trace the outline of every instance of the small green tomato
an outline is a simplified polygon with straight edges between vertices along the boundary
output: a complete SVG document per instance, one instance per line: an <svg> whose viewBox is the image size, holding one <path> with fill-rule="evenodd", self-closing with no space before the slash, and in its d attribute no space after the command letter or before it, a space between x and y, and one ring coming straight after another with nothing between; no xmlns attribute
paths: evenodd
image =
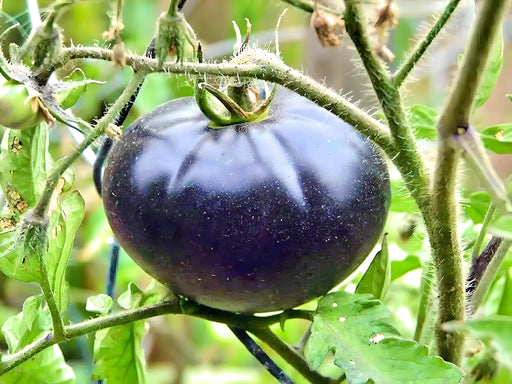
<svg viewBox="0 0 512 384"><path fill-rule="evenodd" d="M30 95L29 91L25 85L12 80L4 81L0 86L0 125L13 129L25 129L35 127L42 119L39 104L34 96Z"/></svg>

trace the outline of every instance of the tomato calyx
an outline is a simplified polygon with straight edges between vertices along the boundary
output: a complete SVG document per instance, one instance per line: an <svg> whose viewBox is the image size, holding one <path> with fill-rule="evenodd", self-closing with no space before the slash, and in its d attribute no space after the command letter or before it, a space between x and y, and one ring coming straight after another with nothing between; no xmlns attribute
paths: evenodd
<svg viewBox="0 0 512 384"><path fill-rule="evenodd" d="M257 121L265 119L271 102L275 95L278 87L274 86L269 96L263 100L260 99L260 93L257 88L246 85L236 86L229 86L221 90L205 82L201 82L196 85L195 95L197 104L201 110L211 121L210 127L216 129L233 124ZM245 101L243 108L237 99ZM230 97L230 93L236 97L234 98Z"/></svg>

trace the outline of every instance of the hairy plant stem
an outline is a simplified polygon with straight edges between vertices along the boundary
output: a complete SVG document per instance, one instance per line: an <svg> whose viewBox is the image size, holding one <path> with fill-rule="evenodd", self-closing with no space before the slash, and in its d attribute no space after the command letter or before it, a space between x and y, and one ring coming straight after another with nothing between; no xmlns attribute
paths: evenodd
<svg viewBox="0 0 512 384"><path fill-rule="evenodd" d="M430 261L428 264L424 266L422 276L420 288L420 300L418 308L417 322L414 334L414 340L420 343L424 342L425 327L428 323L427 319L428 319L430 312L429 310L431 306L432 302L432 297L433 288L432 290L433 269Z"/></svg>
<svg viewBox="0 0 512 384"><path fill-rule="evenodd" d="M467 129L469 125L469 118L473 108L476 95L486 68L487 63L497 32L503 27L501 22L510 0L487 0L479 3L479 9L477 16L469 41L470 42L465 52L463 63L443 111L439 118L438 130L441 136L445 138L460 133L459 129Z"/></svg>
<svg viewBox="0 0 512 384"><path fill-rule="evenodd" d="M246 60L251 64L243 64L223 63L219 64L189 63L178 64L166 63L159 69L156 60L134 55L127 55L126 60L128 65L136 71L143 71L149 73L155 73L162 72L178 74L252 77L270 81L284 86L314 101L321 106L329 110L353 126L364 135L372 140L386 152L390 158L394 158L400 152L391 139L390 135L385 126L335 92L329 89L298 71L286 65L276 56L267 52L257 50L245 52L238 56L253 55ZM59 67L73 60L86 58L109 61L111 60L111 50L95 48L74 47L65 49L53 65Z"/></svg>
<svg viewBox="0 0 512 384"><path fill-rule="evenodd" d="M207 320L231 325L243 329L257 330L261 328L265 328L282 320L283 313L264 317L248 315L240 315L188 302L185 307L180 299L130 310L126 310L92 319L64 327L64 332L66 339L70 339L103 329L166 314L184 314L183 308L189 309L185 314ZM0 376L13 369L43 350L62 341L57 339L52 332L50 332L17 352L9 355L2 355L0 362ZM286 319L303 319L311 321L313 315L310 311L298 310L287 310ZM304 364L302 357L297 355L296 359L288 362L297 369Z"/></svg>
<svg viewBox="0 0 512 384"><path fill-rule="evenodd" d="M457 213L456 186L457 166L462 152L454 139L460 134L465 133L469 126L469 118L477 91L484 73L488 57L490 52L508 1L496 0L488 0L483 2L475 23L462 67L438 122L439 143L432 189L431 211L425 218L429 232L437 283L439 300L436 330L436 339L439 354L445 359L456 364L460 364L464 345L464 336L460 333L449 333L442 329L442 323L455 320L465 320L465 278L457 228Z"/></svg>
<svg viewBox="0 0 512 384"><path fill-rule="evenodd" d="M454 320L463 320L465 315L465 279L463 269L463 263L457 228L457 217L456 184L457 166L460 154L453 145L445 140L440 140L438 147L438 151L432 187L431 213L425 218L428 225L430 242L437 285L438 303L438 315L435 330L438 352L441 357L452 363L459 364L462 356L464 338L462 334L449 334L442 329L442 323Z"/></svg>
<svg viewBox="0 0 512 384"><path fill-rule="evenodd" d="M461 0L451 0L445 8L443 12L429 32L413 52L396 72L393 77L393 82L395 86L400 87L406 78L423 55L444 27L457 7Z"/></svg>
<svg viewBox="0 0 512 384"><path fill-rule="evenodd" d="M409 190L422 213L426 213L429 199L427 194L428 186L428 178L424 161L418 149L401 103L400 94L398 88L393 82L382 62L371 45L366 29L366 23L359 0L345 0L345 17L346 29L358 52L386 117L396 150L396 156L390 157L399 170Z"/></svg>

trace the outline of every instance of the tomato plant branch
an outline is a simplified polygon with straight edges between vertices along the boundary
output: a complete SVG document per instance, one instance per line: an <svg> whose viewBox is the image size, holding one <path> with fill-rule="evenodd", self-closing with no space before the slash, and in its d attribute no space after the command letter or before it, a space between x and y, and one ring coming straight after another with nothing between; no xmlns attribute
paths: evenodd
<svg viewBox="0 0 512 384"><path fill-rule="evenodd" d="M353 126L364 135L368 137L378 145L392 158L400 153L393 143L389 134L384 126L365 112L335 92L327 88L300 72L286 65L276 56L271 53L260 50L249 50L238 56L246 56L248 64L241 64L225 63L217 64L195 63L164 63L163 68L158 67L156 60L150 59L135 55L127 55L126 60L127 64L137 71L142 70L149 73L163 72L177 74L254 77L274 82L284 86L314 101L318 104L334 113ZM55 67L59 67L74 59L92 59L110 61L112 53L106 49L81 47L62 49L62 54L55 62Z"/></svg>
<svg viewBox="0 0 512 384"><path fill-rule="evenodd" d="M57 340L52 331L15 353L1 356L0 365L0 376L13 369L43 350L58 343L96 331L153 317L169 314L184 314L207 320L230 325L243 329L254 330L267 327L280 322L285 314L287 319L302 319L311 321L313 315L312 311L298 310L290 310L278 314L267 316L261 316L243 315L215 309L186 301L178 299L130 310L126 310L77 323L64 327L65 339Z"/></svg>
<svg viewBox="0 0 512 384"><path fill-rule="evenodd" d="M480 3L475 23L469 40L469 44L465 51L463 63L443 111L440 116L438 129L441 136L446 137L460 134L459 128L465 130L469 125L469 117L472 111L476 94L485 71L488 59L496 36L502 26L501 22L510 0L488 0Z"/></svg>
<svg viewBox="0 0 512 384"><path fill-rule="evenodd" d="M442 327L443 323L454 320L463 320L465 316L465 278L457 228L457 214L456 185L457 167L461 153L454 140L460 134L464 134L469 126L469 118L479 84L485 70L488 57L506 7L506 1L496 0L489 0L483 3L476 20L462 67L446 104L440 116L438 124L439 140L436 164L432 186L432 199L429 231L439 297L436 337L439 354L447 360L456 364L460 363L465 338L459 333L448 334Z"/></svg>
<svg viewBox="0 0 512 384"><path fill-rule="evenodd" d="M442 30L456 9L461 0L451 0L446 7L434 25L412 54L407 59L396 72L393 77L393 82L395 86L400 87L405 79L413 69L414 67L421 58L432 43Z"/></svg>
<svg viewBox="0 0 512 384"><path fill-rule="evenodd" d="M434 268L436 275L438 299L438 316L436 326L436 334L438 353L446 360L456 364L460 363L464 339L462 334L448 334L440 327L445 322L455 320L463 320L465 315L465 299L463 263L457 226L456 178L458 161L460 153L455 149L453 145L445 140L441 140L439 144L432 188L432 195L430 229L429 233Z"/></svg>
<svg viewBox="0 0 512 384"><path fill-rule="evenodd" d="M330 378L322 376L317 372L310 369L305 359L294 349L279 338L268 328L251 328L247 330L256 336L275 351L308 380L312 383L317 384L329 384L333 382Z"/></svg>
<svg viewBox="0 0 512 384"><path fill-rule="evenodd" d="M345 0L346 9L344 17L346 25L346 29L356 48L369 77L387 120L390 131L393 137L394 144L397 148L395 156L388 154L399 170L408 188L422 213L426 214L429 199L428 194L428 179L424 161L418 149L403 108L398 88L393 82L387 70L371 45L366 28L366 21L359 0Z"/></svg>

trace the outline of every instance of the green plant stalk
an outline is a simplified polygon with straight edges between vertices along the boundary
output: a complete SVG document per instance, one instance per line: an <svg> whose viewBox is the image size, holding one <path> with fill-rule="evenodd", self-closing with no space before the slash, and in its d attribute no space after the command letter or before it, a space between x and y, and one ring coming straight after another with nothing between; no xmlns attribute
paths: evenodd
<svg viewBox="0 0 512 384"><path fill-rule="evenodd" d="M456 185L457 167L462 151L457 147L454 138L469 127L469 119L475 97L486 67L486 63L508 2L500 0L489 0L483 2L475 23L462 67L438 122L439 141L436 164L432 186L432 195L431 210L425 217L431 245L439 298L439 307L435 333L439 353L445 360L460 365L464 344L464 336L460 333L449 333L442 329L442 323L455 320L465 320L465 278L457 228L457 214Z"/></svg>
<svg viewBox="0 0 512 384"><path fill-rule="evenodd" d="M496 207L491 203L487 211L483 221L481 229L473 248L471 258L473 260L479 256L481 247L485 237L487 233L487 228L491 221L495 211Z"/></svg>
<svg viewBox="0 0 512 384"><path fill-rule="evenodd" d="M438 300L438 314L435 332L439 355L448 361L458 365L461 361L464 339L462 334L449 334L442 329L442 324L449 321L458 320L463 320L465 316L465 277L457 227L456 175L458 162L460 155L459 151L450 143L445 140L440 140L438 147L438 151L433 183L432 187L433 195L431 206L431 213L427 217L433 264L436 276Z"/></svg>
<svg viewBox="0 0 512 384"><path fill-rule="evenodd" d="M183 306L178 299L130 310L126 310L77 323L64 327L64 333L67 340L100 330L112 327L167 314L183 314ZM257 316L236 314L203 306L194 303L192 312L187 312L188 315L207 320L231 325L239 328L254 330L267 327L280 322L282 318L282 313L263 317ZM50 332L17 352L9 355L2 355L0 361L0 376L10 371L43 350L64 340L59 340ZM298 310L287 310L286 319L302 319L311 321L313 315L312 311ZM304 364L298 360L293 362L293 366Z"/></svg>
<svg viewBox="0 0 512 384"><path fill-rule="evenodd" d="M406 78L427 50L434 40L437 37L448 21L460 2L460 0L451 0L445 8L443 12L429 32L417 47L415 50L407 59L395 73L393 77L393 82L396 87L400 87Z"/></svg>
<svg viewBox="0 0 512 384"><path fill-rule="evenodd" d="M429 201L428 190L428 179L424 161L418 149L401 103L400 93L383 64L376 54L370 42L366 28L366 20L363 14L360 0L345 0L346 7L344 16L347 32L354 43L384 112L396 149L396 156L390 157L399 170L405 182L408 189L415 200L421 212L425 215Z"/></svg>
<svg viewBox="0 0 512 384"><path fill-rule="evenodd" d="M148 73L157 73L161 72L177 74L200 75L216 75L250 77L266 80L282 85L312 100L321 106L329 110L353 126L357 130L373 141L385 151L390 158L397 156L400 151L392 142L390 135L385 126L335 92L329 89L298 71L286 65L276 56L268 52L258 51L249 51L253 56L249 64L239 64L225 63L217 64L195 63L164 63L160 69L155 60L133 55L127 55L127 65L131 66L135 71L144 71ZM69 60L82 59L86 58L107 61L111 60L111 51L106 49L94 48L73 47L64 49L55 63L55 68L65 65Z"/></svg>
<svg viewBox="0 0 512 384"><path fill-rule="evenodd" d="M471 298L470 307L473 313L476 312L479 307L483 301L491 285L499 271L502 262L506 255L508 250L512 244L512 240L504 240L500 245L496 254L492 259L486 269Z"/></svg>
<svg viewBox="0 0 512 384"><path fill-rule="evenodd" d="M312 371L303 357L299 355L299 353L279 338L267 327L265 328L260 328L248 329L249 332L253 334L279 354L283 358L298 371L298 372L312 383L317 384L329 384L333 382L330 378L324 377L320 375L315 371Z"/></svg>
<svg viewBox="0 0 512 384"><path fill-rule="evenodd" d="M418 311L417 320L414 336L414 340L420 343L423 341L423 338L425 326L430 311L429 310L431 303L432 288L433 270L431 263L429 262L424 268L423 270L420 288L420 299Z"/></svg>
<svg viewBox="0 0 512 384"><path fill-rule="evenodd" d="M469 44L466 50L463 63L443 111L440 116L438 128L441 137L444 138L459 134L459 129L466 129L469 125L469 118L473 108L475 98L486 68L487 62L496 36L498 32L502 27L502 20L510 0L488 0L479 3L479 9L475 23L469 40Z"/></svg>

